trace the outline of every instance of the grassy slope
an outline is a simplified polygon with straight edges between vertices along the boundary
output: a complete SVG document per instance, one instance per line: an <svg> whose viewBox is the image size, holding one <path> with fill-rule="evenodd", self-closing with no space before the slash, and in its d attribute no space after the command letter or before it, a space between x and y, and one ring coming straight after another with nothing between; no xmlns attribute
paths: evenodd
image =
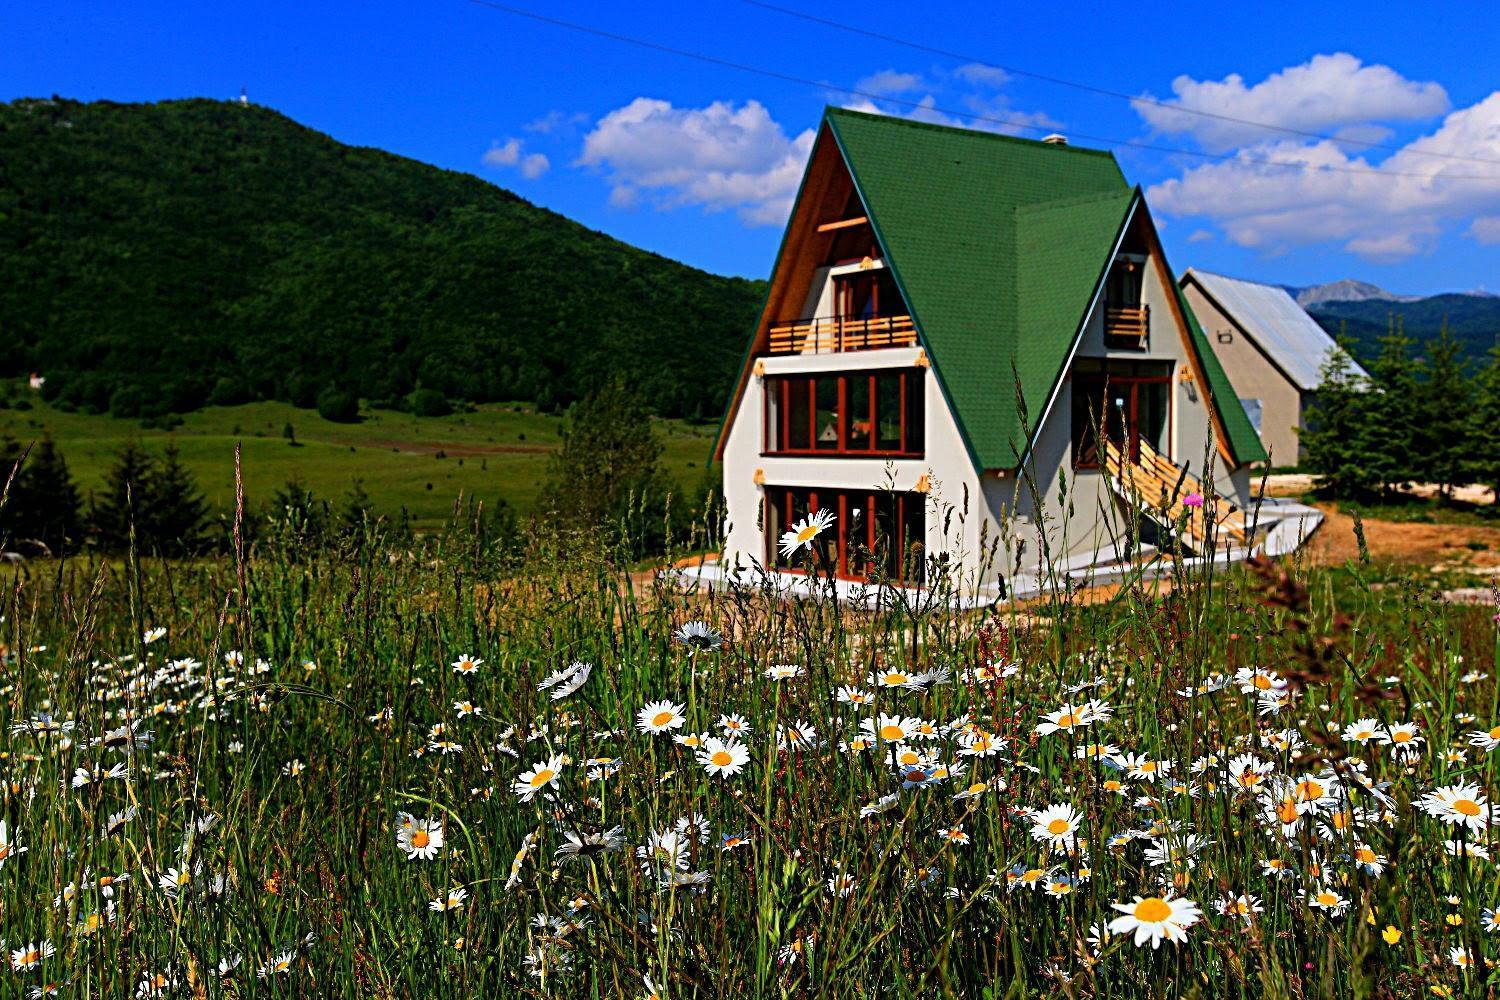
<svg viewBox="0 0 1500 1000"><path fill-rule="evenodd" d="M423 418L393 411L371 411L359 425L332 424L311 411L272 401L231 407L211 407L188 415L175 431L143 430L137 421L64 412L40 403L32 410L0 410L0 431L26 441L51 433L84 493L101 483L117 449L130 437L155 451L174 439L212 504L226 510L233 502L233 444L241 440L247 494L252 505L267 500L277 487L295 478L321 498L337 500L360 478L378 511L394 512L405 506L420 525L444 518L460 491L491 502L500 497L522 511L533 510L547 469L547 454L559 444L562 418L536 413L526 404L486 404L475 412ZM712 441L712 426L665 420L658 422L665 471L685 490L698 486ZM301 447L291 447L282 436L285 423L291 422Z"/></svg>

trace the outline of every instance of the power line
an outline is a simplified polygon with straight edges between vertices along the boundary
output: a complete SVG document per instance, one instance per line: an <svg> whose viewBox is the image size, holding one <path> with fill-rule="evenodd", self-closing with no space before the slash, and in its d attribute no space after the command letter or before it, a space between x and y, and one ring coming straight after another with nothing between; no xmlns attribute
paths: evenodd
<svg viewBox="0 0 1500 1000"><path fill-rule="evenodd" d="M1396 152L1405 151L1420 155L1500 166L1500 160L1437 151L1409 150L1405 147L1374 141L1343 137L1174 104L1151 97L1133 95L1103 87L1006 65L850 25L760 0L741 0L745 4L841 31L901 46L929 54L1089 93L1157 107L1171 112L1185 114L1318 140Z"/></svg>
<svg viewBox="0 0 1500 1000"><path fill-rule="evenodd" d="M963 111L839 85L738 62L515 7L493 0L467 0L472 4L573 31L687 59L794 84L907 107L911 109L1038 132L1049 132L1053 130L1021 119ZM1218 154L1073 131L1074 137L1105 145L1126 147L1172 155L1219 161L1234 161L1284 169L1434 180L1432 174L1279 160L1246 153ZM1484 175L1444 175L1443 180L1500 181L1500 174Z"/></svg>

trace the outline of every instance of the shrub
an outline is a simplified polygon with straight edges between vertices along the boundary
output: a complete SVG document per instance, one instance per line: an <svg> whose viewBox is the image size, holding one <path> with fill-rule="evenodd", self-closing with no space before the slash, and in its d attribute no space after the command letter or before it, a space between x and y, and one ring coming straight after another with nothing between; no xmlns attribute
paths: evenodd
<svg viewBox="0 0 1500 1000"><path fill-rule="evenodd" d="M352 423L357 421L359 417L358 399L352 391L329 385L317 395L317 410L320 416L332 422L345 423Z"/></svg>

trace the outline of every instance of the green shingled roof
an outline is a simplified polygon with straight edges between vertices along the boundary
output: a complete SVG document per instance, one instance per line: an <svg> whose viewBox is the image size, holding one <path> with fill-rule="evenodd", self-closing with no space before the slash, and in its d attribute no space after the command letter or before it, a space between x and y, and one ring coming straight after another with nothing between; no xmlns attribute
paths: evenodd
<svg viewBox="0 0 1500 1000"><path fill-rule="evenodd" d="M872 223L975 460L981 468L1013 468L1020 463L1028 445L1027 426L1035 427L1057 382L1138 192L1128 185L1108 152L1055 145L839 109L825 113ZM1265 457L1243 410L1233 405L1220 408L1232 451L1240 463ZM1189 324L1216 401L1236 399L1195 321ZM1018 382L1027 415L1024 422L1015 390Z"/></svg>

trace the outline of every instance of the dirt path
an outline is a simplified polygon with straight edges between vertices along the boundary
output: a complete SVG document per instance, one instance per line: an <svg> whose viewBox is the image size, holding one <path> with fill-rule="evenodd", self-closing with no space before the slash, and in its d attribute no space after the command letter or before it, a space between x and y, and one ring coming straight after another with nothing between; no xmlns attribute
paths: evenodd
<svg viewBox="0 0 1500 1000"><path fill-rule="evenodd" d="M1479 568L1500 567L1500 527L1364 520L1364 532L1371 559L1389 560L1449 568L1470 567ZM1336 511L1332 504L1318 504L1326 519L1308 544L1308 554L1316 564L1337 564L1359 555L1352 516Z"/></svg>

